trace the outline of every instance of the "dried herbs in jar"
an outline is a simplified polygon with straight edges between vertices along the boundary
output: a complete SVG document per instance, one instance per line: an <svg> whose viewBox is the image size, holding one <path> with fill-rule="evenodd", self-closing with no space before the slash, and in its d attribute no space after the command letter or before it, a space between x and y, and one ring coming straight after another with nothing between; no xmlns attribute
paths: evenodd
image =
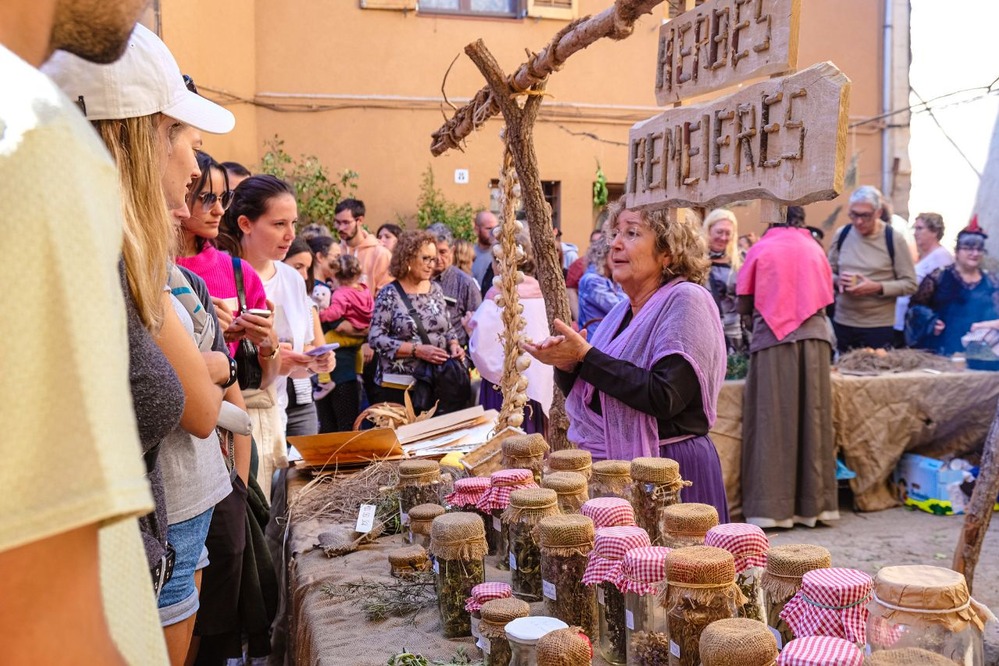
<svg viewBox="0 0 999 666"><path fill-rule="evenodd" d="M632 549L626 552L618 579L618 587L625 595L625 615L627 650L627 661L628 665L649 666L664 664L668 656L668 637L665 611L658 603L657 593L659 585L665 576L665 560L671 549L659 546L646 546ZM656 661L657 647L662 660Z"/></svg>
<svg viewBox="0 0 999 666"><path fill-rule="evenodd" d="M480 514L486 529L487 542L489 547L489 555L495 555L498 537L492 527L492 517L490 512L480 510L476 505L489 490L491 482L489 477L467 477L454 481L454 491L445 498L445 508L449 511L461 511Z"/></svg>
<svg viewBox="0 0 999 666"><path fill-rule="evenodd" d="M545 614L559 619L571 626L578 626L594 642L597 637L597 615L595 589L583 583L583 578L594 541L594 529L592 521L584 516L573 514L543 518L536 529L536 536L540 547L541 559L542 588L545 605Z"/></svg>
<svg viewBox="0 0 999 666"><path fill-rule="evenodd" d="M534 529L543 518L560 514L555 490L540 488L515 490L510 494L510 502L502 517L503 522L507 527L509 555L509 562L513 592L517 597L530 602L542 600L542 584L540 550L534 536Z"/></svg>
<svg viewBox="0 0 999 666"><path fill-rule="evenodd" d="M477 507L480 511L490 514L490 521L487 525L487 529L491 528L495 533L497 546L496 551L496 565L498 569L509 570L509 553L506 530L501 518L510 501L510 495L514 490L538 487L534 480L532 471L525 469L506 469L493 472L490 476L490 488L479 500Z"/></svg>
<svg viewBox="0 0 999 666"><path fill-rule="evenodd" d="M592 463L592 475L589 482L589 495L590 499L602 497L619 497L630 501L630 487L632 480L630 474L630 462L625 460L605 460Z"/></svg>
<svg viewBox="0 0 999 666"><path fill-rule="evenodd" d="M470 635L470 616L464 605L475 586L484 582L484 559L487 549L482 521L477 515L469 513L452 513L439 516L432 522L430 553L434 558L434 569L436 576L436 588L444 638L452 638Z"/></svg>
<svg viewBox="0 0 999 666"><path fill-rule="evenodd" d="M412 507L422 504L440 504L441 477L440 466L436 461L418 459L402 461L399 466L399 479L397 485L399 494L400 512L403 526L407 526L409 521L409 512Z"/></svg>
<svg viewBox="0 0 999 666"><path fill-rule="evenodd" d="M407 535L409 543L421 545L426 548L429 544L432 523L435 518L445 513L445 508L437 504L422 504L411 508L409 512L409 523Z"/></svg>
<svg viewBox="0 0 999 666"><path fill-rule="evenodd" d="M583 505L588 499L588 486L586 478L580 474L573 472L553 472L544 477L541 484L543 488L550 488L557 493L560 510L564 514L575 514L580 512Z"/></svg>
<svg viewBox="0 0 999 666"><path fill-rule="evenodd" d="M714 621L735 617L745 600L735 581L735 565L731 553L722 549L708 546L692 546L671 551L666 560L666 585L660 595L660 603L666 610L670 647L669 666L699 666L701 662L699 648L701 635L704 629Z"/></svg>
<svg viewBox="0 0 999 666"><path fill-rule="evenodd" d="M647 530L654 545L666 546L665 508L681 502L681 489L691 484L680 477L679 463L671 459L651 457L640 457L632 460L630 470L632 480L631 491L631 500L635 515L636 524Z"/></svg>
<svg viewBox="0 0 999 666"><path fill-rule="evenodd" d="M481 650L484 656L485 666L508 666L512 656L511 647L506 637L505 628L506 624L518 618L528 617L530 613L530 606L524 601L512 598L487 601L481 608L481 620L479 624L479 630L480 636L477 641L477 645Z"/></svg>
<svg viewBox="0 0 999 666"><path fill-rule="evenodd" d="M769 549L769 541L762 529L754 525L742 523L729 523L711 527L705 538L705 545L722 548L730 552L735 560L736 574L736 583L748 601L740 610L740 617L756 620L767 623L764 595L760 582L767 560L767 553Z"/></svg>
<svg viewBox="0 0 999 666"><path fill-rule="evenodd" d="M583 579L585 585L597 586L599 637L599 650L604 659L613 664L624 664L626 659L626 624L624 596L617 586L625 554L632 549L651 545L647 531L636 526L605 527L596 531L594 546Z"/></svg>
<svg viewBox="0 0 999 666"><path fill-rule="evenodd" d="M499 599L507 599L512 597L512 589L509 584L501 582L486 582L475 586L466 602L465 609L470 613L471 623L471 635L478 640L481 635L477 627L481 621L481 608L486 602Z"/></svg>
<svg viewBox="0 0 999 666"><path fill-rule="evenodd" d="M794 637L790 629L779 616L785 605L801 588L802 576L807 572L815 569L832 567L831 553L824 547L805 544L788 544L771 547L768 553L766 568L762 575L760 583L764 591L767 622L778 639L778 648L782 649Z"/></svg>
<svg viewBox="0 0 999 666"><path fill-rule="evenodd" d="M535 483L540 484L543 475L545 454L549 451L549 446L542 435L536 433L527 435L508 437L501 442L503 467L510 468L531 469Z"/></svg>

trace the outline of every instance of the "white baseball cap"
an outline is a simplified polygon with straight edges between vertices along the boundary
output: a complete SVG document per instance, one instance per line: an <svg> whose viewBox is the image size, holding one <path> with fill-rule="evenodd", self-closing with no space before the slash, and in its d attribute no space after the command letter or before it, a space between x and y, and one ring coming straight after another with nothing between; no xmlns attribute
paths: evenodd
<svg viewBox="0 0 999 666"><path fill-rule="evenodd" d="M208 133L223 134L230 132L235 126L235 116L223 107L187 89L180 68L170 51L160 38L141 24L137 24L131 36L125 53L117 62L105 65L91 63L66 51L57 51L41 68L74 102L82 99L82 106L88 120L124 119L161 113Z"/></svg>

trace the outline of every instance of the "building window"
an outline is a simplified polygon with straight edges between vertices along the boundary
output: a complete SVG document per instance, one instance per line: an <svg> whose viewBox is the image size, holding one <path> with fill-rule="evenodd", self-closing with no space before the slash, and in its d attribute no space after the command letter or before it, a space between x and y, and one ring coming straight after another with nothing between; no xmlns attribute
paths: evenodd
<svg viewBox="0 0 999 666"><path fill-rule="evenodd" d="M578 0L527 0L526 12L528 17L567 20L572 20L578 17Z"/></svg>
<svg viewBox="0 0 999 666"><path fill-rule="evenodd" d="M553 227L561 227L561 185L560 181L542 181L542 188L545 200L551 206ZM500 192L498 179L492 179L490 182L490 210L495 214L500 215ZM519 220L524 218L524 210L522 200L521 201L521 207L515 212Z"/></svg>
<svg viewBox="0 0 999 666"><path fill-rule="evenodd" d="M503 17L516 18L521 16L521 0L418 0L418 11L423 13L484 16L489 17Z"/></svg>

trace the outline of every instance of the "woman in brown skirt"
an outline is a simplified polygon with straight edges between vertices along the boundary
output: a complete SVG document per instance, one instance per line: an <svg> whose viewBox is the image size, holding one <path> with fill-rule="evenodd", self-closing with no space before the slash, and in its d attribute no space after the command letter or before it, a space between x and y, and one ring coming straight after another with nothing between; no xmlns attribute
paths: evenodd
<svg viewBox="0 0 999 666"><path fill-rule="evenodd" d="M739 312L753 315L750 364L744 398L742 476L743 515L746 521L764 528L791 527L796 523L813 526L818 522L839 519L831 406L830 364L833 336L824 308L833 301L831 269L819 243L797 222L772 224L766 233L749 251L738 278Z"/></svg>

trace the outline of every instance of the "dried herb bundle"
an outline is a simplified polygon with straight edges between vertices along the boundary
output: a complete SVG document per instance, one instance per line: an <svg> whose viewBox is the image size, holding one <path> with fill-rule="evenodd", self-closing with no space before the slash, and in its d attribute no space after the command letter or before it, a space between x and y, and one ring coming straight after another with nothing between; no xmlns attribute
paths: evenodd
<svg viewBox="0 0 999 666"><path fill-rule="evenodd" d="M542 597L542 582L540 550L532 535L533 526L518 522L510 524L508 529L510 562L512 588L515 596L529 602L540 601Z"/></svg>
<svg viewBox="0 0 999 666"><path fill-rule="evenodd" d="M289 506L289 516L294 520L302 522L317 519L335 523L354 524L360 504L376 504L376 525L383 524L383 534L395 534L400 531L399 512L399 499L393 488L398 475L398 463L386 462L376 462L357 472L342 472L324 473L317 476L299 491Z"/></svg>
<svg viewBox="0 0 999 666"><path fill-rule="evenodd" d="M442 621L443 637L450 638L469 636L471 632L470 615L465 609L465 603L474 586L485 581L483 560L444 560L438 559L435 563L437 585L438 603Z"/></svg>
<svg viewBox="0 0 999 666"><path fill-rule="evenodd" d="M608 582L599 583L603 598L600 617L600 645L602 654L606 660L616 664L624 664L626 660L626 626L624 594L612 583Z"/></svg>
<svg viewBox="0 0 999 666"><path fill-rule="evenodd" d="M669 639L667 635L659 632L636 632L632 636L628 654L631 663L635 666L662 666L668 663L670 658Z"/></svg>
<svg viewBox="0 0 999 666"><path fill-rule="evenodd" d="M360 603L360 607L369 621L379 621L391 617L415 617L421 610L431 607L436 603L435 584L434 576L430 572L412 573L403 580L388 582L375 582L363 581L336 585L326 584L321 589L322 593L334 599L345 599Z"/></svg>

